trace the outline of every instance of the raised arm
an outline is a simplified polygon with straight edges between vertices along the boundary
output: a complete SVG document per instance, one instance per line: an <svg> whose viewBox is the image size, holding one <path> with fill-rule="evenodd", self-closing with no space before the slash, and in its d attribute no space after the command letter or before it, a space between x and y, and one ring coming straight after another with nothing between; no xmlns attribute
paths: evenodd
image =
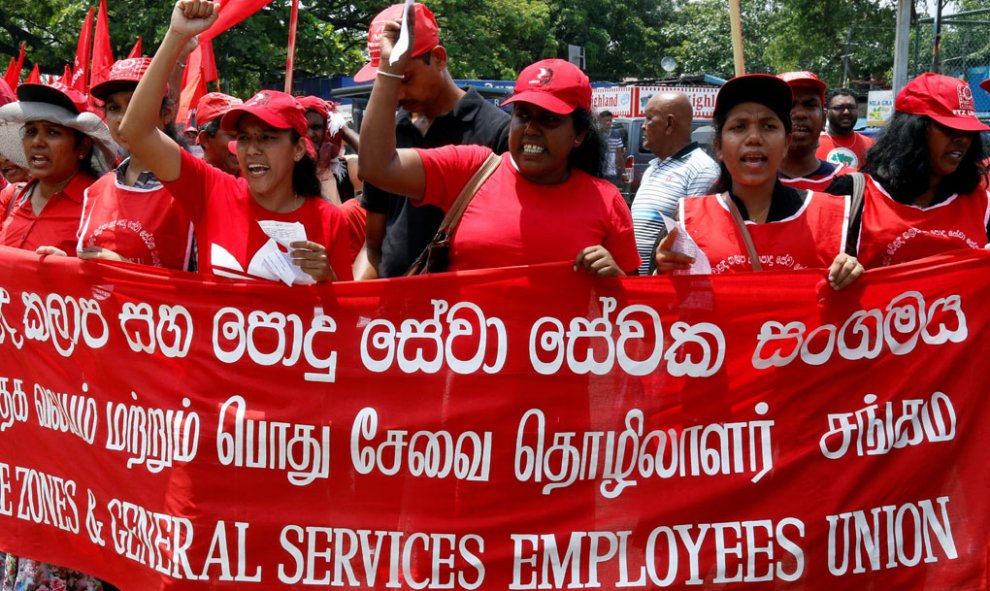
<svg viewBox="0 0 990 591"><path fill-rule="evenodd" d="M414 27L414 10L410 10L408 28L410 32L409 49L395 65L389 65L391 50L398 36L399 23L389 23L386 27L381 40L380 64L366 111L361 124L360 136L359 169L362 179L386 191L406 196L417 201L422 199L425 191L425 174L421 158L413 149L397 150L395 138L395 112L406 68L414 41L412 34Z"/></svg>
<svg viewBox="0 0 990 591"><path fill-rule="evenodd" d="M209 28L218 16L217 6L209 0L179 0L174 7L169 28L147 71L136 88L120 127L120 133L128 149L142 161L161 181L174 181L180 175L181 147L157 128L161 102L169 76L184 47L193 37Z"/></svg>

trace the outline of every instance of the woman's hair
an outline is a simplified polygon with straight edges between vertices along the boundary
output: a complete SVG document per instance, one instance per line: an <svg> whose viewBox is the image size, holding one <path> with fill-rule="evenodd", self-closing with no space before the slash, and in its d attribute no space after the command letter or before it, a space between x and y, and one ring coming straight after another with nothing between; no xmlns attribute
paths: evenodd
<svg viewBox="0 0 990 591"><path fill-rule="evenodd" d="M95 143L91 141L90 148L86 154L86 156L79 161L79 171L84 173L94 178L98 178L102 174L94 168L92 160L93 160L93 152L96 148ZM89 139L87 135L81 131L70 128L73 132L75 137L75 143L78 147L85 139Z"/></svg>
<svg viewBox="0 0 990 591"><path fill-rule="evenodd" d="M720 175L711 188L711 193L720 193L730 191L732 187L732 179L728 169L720 158L718 162L720 170ZM721 137L729 112L731 112L731 107L728 111L716 113L713 117L714 129L713 141L716 148L719 148L721 144ZM785 129L785 133L789 136L791 132L792 123L789 114L785 115L775 112L776 116L782 123Z"/></svg>
<svg viewBox="0 0 990 591"><path fill-rule="evenodd" d="M295 163L292 175L292 183L293 191L297 194L306 197L321 197L321 185L317 175L317 163L314 157L307 152L301 159ZM298 142L304 138L294 129L290 129L290 137L293 143Z"/></svg>
<svg viewBox="0 0 990 591"><path fill-rule="evenodd" d="M877 141L869 150L862 170L878 181L897 202L910 203L929 189L931 169L927 138L928 128L933 123L929 116L895 112ZM987 155L979 132L970 132L974 140L954 172L942 178L936 189L936 197L957 193L964 194L974 191L988 171L981 165Z"/></svg>
<svg viewBox="0 0 990 591"><path fill-rule="evenodd" d="M583 171L597 178L604 178L604 162L606 151L606 143L598 129L598 125L593 114L589 110L578 108L571 113L574 128L576 133L587 132L584 141L570 152L568 160L569 166Z"/></svg>

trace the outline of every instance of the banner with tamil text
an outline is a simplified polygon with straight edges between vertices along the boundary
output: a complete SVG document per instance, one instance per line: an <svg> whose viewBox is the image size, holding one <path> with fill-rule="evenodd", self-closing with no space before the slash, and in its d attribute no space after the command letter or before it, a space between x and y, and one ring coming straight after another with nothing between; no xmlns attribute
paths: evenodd
<svg viewBox="0 0 990 591"><path fill-rule="evenodd" d="M919 589L955 591L986 589L990 578L990 471L987 467L990 414L985 367L990 355L990 253L976 252L871 272L845 291L832 292L820 271L664 278L594 279L563 264L371 282L288 288L270 282L238 283L129 265L85 262L0 248L0 550L90 572L127 591L165 590L392 589Z"/></svg>

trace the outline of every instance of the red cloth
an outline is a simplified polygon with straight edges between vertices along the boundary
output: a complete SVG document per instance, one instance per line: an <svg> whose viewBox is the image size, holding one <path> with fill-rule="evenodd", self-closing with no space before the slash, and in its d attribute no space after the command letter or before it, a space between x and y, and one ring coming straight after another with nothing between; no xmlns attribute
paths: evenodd
<svg viewBox="0 0 990 591"><path fill-rule="evenodd" d="M25 182L13 183L9 183L0 176L0 183L3 187L0 191L0 225L6 219L10 206L11 208L10 202L14 197L23 187L26 183Z"/></svg>
<svg viewBox="0 0 990 591"><path fill-rule="evenodd" d="M827 162L844 165L856 169L862 167L865 162L866 151L876 142L870 138L853 131L851 138L844 138L834 137L823 133L820 137L816 157Z"/></svg>
<svg viewBox="0 0 990 591"><path fill-rule="evenodd" d="M75 60L74 60L72 81L70 85L78 91L84 93L88 92L89 77L90 69L90 59L92 47L94 8L90 8L80 32Z"/></svg>
<svg viewBox="0 0 990 591"><path fill-rule="evenodd" d="M942 203L926 208L898 203L875 181L867 174L858 250L858 258L866 269L906 262L957 249L969 248L976 249L982 248L989 242L986 228L990 217L990 196L983 184L969 195L954 195Z"/></svg>
<svg viewBox="0 0 990 591"><path fill-rule="evenodd" d="M136 189L118 183L116 173L112 172L103 176L87 189L84 196L83 213L79 226L79 247L96 246L108 249L138 264L181 270L188 269L192 244L192 228L188 215L175 201L166 189Z"/></svg>
<svg viewBox="0 0 990 591"><path fill-rule="evenodd" d="M352 261L357 257L365 243L366 239L366 226L367 212L361 205L359 199L350 199L344 202L340 207L346 221L346 225L350 242Z"/></svg>
<svg viewBox="0 0 990 591"><path fill-rule="evenodd" d="M539 185L528 181L521 176L506 152L498 168L475 195L464 214L457 229L451 251L450 270L490 268L573 260L584 247L603 245L623 270L630 274L639 267L640 258L636 249L630 212L618 190L608 182L573 168L567 181L554 185ZM446 211L491 151L487 147L464 145L418 151L423 161L426 177L426 198L420 203L434 205Z"/></svg>
<svg viewBox="0 0 990 591"><path fill-rule="evenodd" d="M101 0L96 21L95 34L89 85L91 87L95 86L106 79L114 62L110 37L106 0Z"/></svg>
<svg viewBox="0 0 990 591"><path fill-rule="evenodd" d="M0 229L0 245L13 247L32 251L41 246L55 246L73 257L76 253L77 232L81 212L84 190L96 180L91 177L79 172L62 191L53 195L39 215L35 216L29 199L21 200L28 190L38 185L34 181L17 193L14 207Z"/></svg>
<svg viewBox="0 0 990 591"><path fill-rule="evenodd" d="M797 189L818 192L825 191L832 183L836 178L855 172L854 168L849 168L839 164L830 174L813 174L807 177L792 178L784 177L779 178L780 182L785 185Z"/></svg>
<svg viewBox="0 0 990 591"><path fill-rule="evenodd" d="M748 222L747 226L764 269L768 271L828 267L843 248L847 222L848 198L812 192L799 212L787 219L760 224ZM731 213L716 194L703 197L679 200L680 218L690 235L709 259L714 274L728 272L753 271L745 244L739 234Z"/></svg>
<svg viewBox="0 0 990 591"><path fill-rule="evenodd" d="M269 239L257 222L264 220L301 223L305 227L307 238L324 246L333 269L339 280L350 280L352 276L349 241L343 215L338 207L320 198L307 198L296 211L285 213L271 212L259 206L250 194L245 180L227 174L182 150L181 173L179 180L164 183L165 187L188 212L194 225L197 240L200 271L230 277L249 278L252 269L264 264L261 260L252 260L256 253ZM217 255L223 256L225 260L217 260Z"/></svg>

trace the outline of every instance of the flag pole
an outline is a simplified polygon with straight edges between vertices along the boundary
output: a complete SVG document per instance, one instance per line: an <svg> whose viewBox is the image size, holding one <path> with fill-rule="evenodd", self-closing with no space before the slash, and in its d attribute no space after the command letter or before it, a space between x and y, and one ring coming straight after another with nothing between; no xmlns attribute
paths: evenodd
<svg viewBox="0 0 990 591"><path fill-rule="evenodd" d="M292 0L292 4L289 29L289 33L287 57L285 81L285 92L291 95L293 82L294 57L296 42L296 34L298 18L298 0Z"/></svg>
<svg viewBox="0 0 990 591"><path fill-rule="evenodd" d="M740 6L739 0L729 0L730 16L730 28L732 43L735 72L735 76L740 76L745 74L745 69L743 47L743 42L741 21Z"/></svg>

